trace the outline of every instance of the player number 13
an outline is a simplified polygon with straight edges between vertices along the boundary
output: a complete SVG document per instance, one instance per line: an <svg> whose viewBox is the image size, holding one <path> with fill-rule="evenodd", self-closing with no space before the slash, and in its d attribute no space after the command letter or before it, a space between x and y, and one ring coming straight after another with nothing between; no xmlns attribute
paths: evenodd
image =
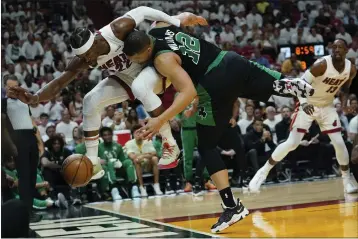
<svg viewBox="0 0 358 239"><path fill-rule="evenodd" d="M200 56L200 41L197 39L186 34L182 32L178 32L175 36L176 41L177 41L183 44L184 45L179 46L179 48L182 54L185 55L186 55L191 58L194 64L198 64Z"/></svg>

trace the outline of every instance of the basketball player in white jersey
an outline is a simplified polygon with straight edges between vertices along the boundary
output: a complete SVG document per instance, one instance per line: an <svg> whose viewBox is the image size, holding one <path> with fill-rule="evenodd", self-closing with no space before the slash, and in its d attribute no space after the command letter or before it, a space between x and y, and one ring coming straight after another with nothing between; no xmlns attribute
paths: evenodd
<svg viewBox="0 0 358 239"><path fill-rule="evenodd" d="M77 28L70 37L70 43L76 56L69 64L63 74L49 83L34 95L19 87L10 89L11 97L17 98L26 103L31 104L50 100L71 82L72 82L79 73L91 67L99 66L110 71L111 75L102 81L84 97L83 106L83 125L85 136L86 154L92 162L94 167L92 180L101 178L104 174L97 155L98 149L99 130L101 121L101 110L106 106L137 98L143 103L145 109L153 116L158 116L164 111L161 100L156 94L162 93L168 85L156 72L153 67L147 67L130 61L122 50L124 46L124 40L130 32L134 31L136 26L146 19L154 21L162 21L179 26L189 26L199 24L204 25L208 24L205 19L189 13L183 13L176 17L172 17L160 11L147 7L138 7L128 12L123 16L116 19L112 22L99 30L96 34L85 28ZM167 121L159 132L163 138L163 155L159 162L160 169L169 169L177 166L178 162L179 149L171 133L171 129Z"/></svg>
<svg viewBox="0 0 358 239"><path fill-rule="evenodd" d="M287 140L276 148L271 157L262 168L258 170L256 174L249 184L250 191L257 192L262 184L265 180L270 170L279 162L291 151L297 148L305 134L308 130L315 119L319 125L322 132L328 134L334 147L336 153L336 157L341 169L343 179L344 189L345 193L353 193L358 192L358 188L354 179L350 177L349 160L349 155L343 139L341 135L341 123L338 115L333 105L333 101L336 93L341 89L344 95L342 104L345 106L350 85L356 74L356 67L350 61L345 58L348 50L347 43L341 39L336 39L333 45L333 50L332 54L321 58L314 63L310 69L306 71L303 77L315 90L315 94L304 99L299 98L300 106L298 110L293 116L290 135Z"/></svg>

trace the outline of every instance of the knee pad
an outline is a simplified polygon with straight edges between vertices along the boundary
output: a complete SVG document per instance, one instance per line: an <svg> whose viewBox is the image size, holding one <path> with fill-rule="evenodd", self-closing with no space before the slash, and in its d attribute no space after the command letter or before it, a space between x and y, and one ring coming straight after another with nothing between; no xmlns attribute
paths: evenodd
<svg viewBox="0 0 358 239"><path fill-rule="evenodd" d="M203 149L199 148L199 152L201 157L202 162L205 166L210 176L214 174L219 171L227 169L226 166L219 153L215 148L213 149Z"/></svg>
<svg viewBox="0 0 358 239"><path fill-rule="evenodd" d="M92 90L85 95L83 99L83 115L90 115L94 113L97 109L98 108L97 104L99 103L100 97L96 92Z"/></svg>

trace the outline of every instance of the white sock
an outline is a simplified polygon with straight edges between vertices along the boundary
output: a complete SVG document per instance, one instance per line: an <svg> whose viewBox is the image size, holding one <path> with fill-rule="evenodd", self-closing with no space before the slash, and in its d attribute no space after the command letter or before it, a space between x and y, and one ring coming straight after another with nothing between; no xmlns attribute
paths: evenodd
<svg viewBox="0 0 358 239"><path fill-rule="evenodd" d="M262 167L264 171L268 172L275 166L273 165L272 165L268 162L270 161L266 161L265 165Z"/></svg>
<svg viewBox="0 0 358 239"><path fill-rule="evenodd" d="M350 169L349 169L345 171L341 170L342 176L344 178L349 178L350 176Z"/></svg>
<svg viewBox="0 0 358 239"><path fill-rule="evenodd" d="M93 165L97 165L99 162L98 155L98 151L99 139L98 141L99 135L92 137L86 137L85 140L86 152L86 156L88 156L91 161L92 161Z"/></svg>
<svg viewBox="0 0 358 239"><path fill-rule="evenodd" d="M170 145L176 144L176 142L172 134L171 129L171 128L168 122L167 122L160 128L159 132L164 140L164 137L168 143L169 142Z"/></svg>

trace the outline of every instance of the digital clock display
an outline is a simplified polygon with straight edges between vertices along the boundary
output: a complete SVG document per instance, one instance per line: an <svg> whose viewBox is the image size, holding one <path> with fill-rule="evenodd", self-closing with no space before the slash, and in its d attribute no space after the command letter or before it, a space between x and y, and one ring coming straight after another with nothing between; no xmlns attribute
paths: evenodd
<svg viewBox="0 0 358 239"><path fill-rule="evenodd" d="M302 65L303 69L305 69L313 64L313 63L316 59L325 55L324 45L321 43L317 43L319 44L310 44L294 45L290 45L280 46L280 52L284 55L286 59L291 57L292 54L296 54L298 60L300 60Z"/></svg>

